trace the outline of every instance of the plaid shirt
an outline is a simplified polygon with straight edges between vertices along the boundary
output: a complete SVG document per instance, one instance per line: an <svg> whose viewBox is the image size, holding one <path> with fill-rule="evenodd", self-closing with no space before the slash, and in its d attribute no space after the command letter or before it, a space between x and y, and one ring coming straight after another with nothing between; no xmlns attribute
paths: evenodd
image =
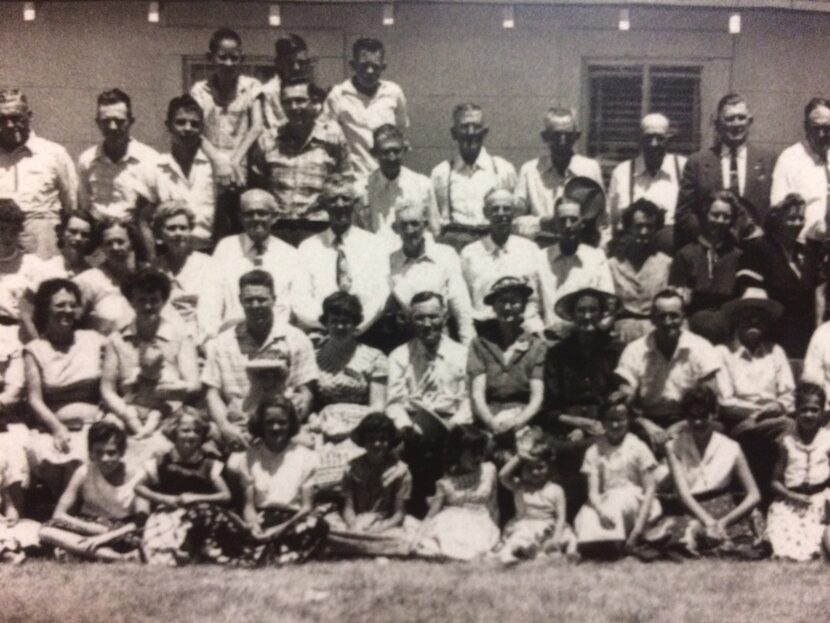
<svg viewBox="0 0 830 623"><path fill-rule="evenodd" d="M277 199L280 217L288 219L310 218L316 220L327 220L327 214L315 206L327 177L334 173L342 173L348 170L348 148L342 132L337 124L318 121L305 143L298 146L287 131L287 124L276 129L263 132L252 153L252 171L266 180L266 187Z"/></svg>
<svg viewBox="0 0 830 623"><path fill-rule="evenodd" d="M248 360L275 357L287 357L288 367L287 389L292 390L317 380L319 374L311 341L303 332L285 323L275 322L269 335L262 345L258 345L248 332L245 321L223 332L214 340L207 343L206 363L202 375L202 381L206 386L218 388L227 403L234 402L237 408L241 408L241 404L250 391L251 384L246 368Z"/></svg>

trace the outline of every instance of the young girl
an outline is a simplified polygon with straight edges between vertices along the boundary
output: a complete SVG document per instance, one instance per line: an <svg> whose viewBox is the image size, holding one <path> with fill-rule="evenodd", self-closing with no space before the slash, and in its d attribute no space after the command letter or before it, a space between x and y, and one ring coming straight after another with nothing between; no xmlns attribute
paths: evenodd
<svg viewBox="0 0 830 623"><path fill-rule="evenodd" d="M566 502L563 488L550 481L550 466L554 456L552 448L542 437L541 431L534 428L518 432L517 454L506 463L499 473L500 481L504 487L513 492L516 515L505 527L502 540L495 550L503 564L513 564L523 559L533 559L539 552L548 553L560 552L576 555L576 541L572 531L566 523ZM522 437L529 438L525 444Z"/></svg>
<svg viewBox="0 0 830 623"><path fill-rule="evenodd" d="M472 425L461 425L449 431L446 449L447 474L436 483L436 495L431 498L429 511L416 538L416 551L424 556L471 560L490 551L498 543L499 531L496 522L496 468L492 463L484 462L488 441L487 434Z"/></svg>
<svg viewBox="0 0 830 623"><path fill-rule="evenodd" d="M608 407L603 416L604 436L587 450L581 470L588 482L588 500L581 508L575 519L575 525L581 553L588 555L617 554L624 546L630 549L636 545L647 523L658 518L661 512L660 504L655 498L656 485L655 472L657 465L654 455L644 443L629 432L629 412L625 405L619 404Z"/></svg>
<svg viewBox="0 0 830 623"><path fill-rule="evenodd" d="M830 530L827 526L826 510L830 497L830 491L827 487L830 476L830 430L823 426L824 418L825 392L820 386L810 383L801 383L795 392L796 408L796 423L795 430L782 436L771 489L779 496L770 506L767 518L767 535L775 556L803 562L818 557L821 553L823 540L827 548Z"/></svg>
<svg viewBox="0 0 830 623"><path fill-rule="evenodd" d="M81 557L107 561L139 560L140 541L139 530L148 509L146 502L136 499L134 490L138 476L128 474L123 459L127 443L125 431L116 425L106 421L92 423L88 433L89 462L77 468L56 507L51 521L40 531L41 541ZM79 506L79 512L72 511Z"/></svg>
<svg viewBox="0 0 830 623"><path fill-rule="evenodd" d="M174 416L171 435L172 449L149 461L135 488L136 494L153 504L153 512L146 522L143 538L144 553L148 563L173 565L208 559L218 562L227 562L231 552L236 546L236 524L225 510L218 506L229 502L231 498L229 489L222 476L223 464L207 456L201 448L208 434L208 423L196 410L185 407Z"/></svg>

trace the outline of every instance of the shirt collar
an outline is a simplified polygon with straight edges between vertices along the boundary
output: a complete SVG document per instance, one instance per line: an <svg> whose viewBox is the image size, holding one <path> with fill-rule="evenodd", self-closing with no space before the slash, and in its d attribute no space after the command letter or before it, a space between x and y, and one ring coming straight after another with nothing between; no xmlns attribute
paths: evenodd
<svg viewBox="0 0 830 623"><path fill-rule="evenodd" d="M681 330L677 345L671 359L673 361L681 354L688 353L691 349L691 333L685 330ZM655 330L653 330L648 334L647 341L648 349L653 352L657 353L665 359L665 357L662 352L657 348L655 337Z"/></svg>
<svg viewBox="0 0 830 623"><path fill-rule="evenodd" d="M809 143L806 139L803 139L800 141L806 154L810 157L815 164L821 166L825 166L825 164L820 158L813 150Z"/></svg>
<svg viewBox="0 0 830 623"><path fill-rule="evenodd" d="M431 359L430 354L420 339L417 338L413 340L415 355L422 360L427 360ZM448 354L447 352L449 347L450 347L448 342L450 338L446 336L442 336L441 340L435 354L434 358L443 360L447 358Z"/></svg>
<svg viewBox="0 0 830 623"><path fill-rule="evenodd" d="M348 78L343 84L342 92L346 94L362 98L367 98L368 96L358 91L354 85L352 78ZM374 100L383 95L387 87L387 81L383 80L379 80L379 86L374 96L368 99Z"/></svg>
<svg viewBox="0 0 830 623"><path fill-rule="evenodd" d="M160 154L158 158L158 167L167 168L173 170L183 178L187 177L174 157L173 154L168 152L169 153ZM210 161L201 149L198 149L194 157L193 165L201 164L210 164Z"/></svg>
<svg viewBox="0 0 830 623"><path fill-rule="evenodd" d="M255 246L253 240L245 233L241 233L241 244L243 252L246 256L253 254L255 250ZM265 240L263 246L263 254L267 252L269 247L270 241L273 236L268 236Z"/></svg>
<svg viewBox="0 0 830 623"><path fill-rule="evenodd" d="M727 158L727 159L731 157L731 152L730 148L726 145L721 145L720 150L720 157L723 158ZM746 142L738 147L736 154L738 159L742 159L745 155L747 151Z"/></svg>
<svg viewBox="0 0 830 623"><path fill-rule="evenodd" d="M176 329L169 320L168 321L162 313L159 326L154 337L169 342L175 341L176 333ZM126 339L132 340L137 337L137 323L136 319L134 319L121 329L122 336Z"/></svg>
<svg viewBox="0 0 830 623"><path fill-rule="evenodd" d="M413 258L406 255L402 247L395 252L399 253L403 264L420 262L424 261L428 261L433 263L437 263L435 256L436 244L430 237L425 235L424 238L424 246L422 254L420 256Z"/></svg>
<svg viewBox="0 0 830 623"><path fill-rule="evenodd" d="M274 319L270 332L261 346L261 348L265 348L271 343L286 336L287 332L287 325ZM235 331L238 339L252 340L253 339L248 330L247 323L244 319L236 325Z"/></svg>
<svg viewBox="0 0 830 623"><path fill-rule="evenodd" d="M513 234L510 234L502 247L496 245L491 236L485 236L482 240L482 244L487 254L494 255L498 252L509 252L512 246Z"/></svg>
<svg viewBox="0 0 830 623"><path fill-rule="evenodd" d="M327 246L334 246L335 237L336 237L335 233L329 228L323 232L323 239ZM351 225L341 236L341 238L344 244L347 243L351 235L352 231L355 227L355 225Z"/></svg>
<svg viewBox="0 0 830 623"><path fill-rule="evenodd" d="M559 244L554 245L551 249L551 261L557 261L561 257L575 257L584 262L585 247L582 243L578 244L578 245L574 254L570 256L566 256L561 250L561 248Z"/></svg>
<svg viewBox="0 0 830 623"><path fill-rule="evenodd" d="M116 164L123 162L138 162L138 159L135 154L135 148L136 142L134 138L130 137L125 154ZM99 143L96 147L94 160L101 162L112 162L104 151L102 143Z"/></svg>
<svg viewBox="0 0 830 623"><path fill-rule="evenodd" d="M670 161L676 157L674 154L666 153L661 164L661 166L654 177L663 176L671 177L675 165ZM634 166L635 176L651 175L647 171L644 159L642 155L638 155L634 160Z"/></svg>
<svg viewBox="0 0 830 623"><path fill-rule="evenodd" d="M761 342L754 351L749 350L746 346L741 343L737 337L734 338L732 343L733 351L742 359L749 361L755 359L759 359L766 356L771 353L771 345L767 342Z"/></svg>
<svg viewBox="0 0 830 623"><path fill-rule="evenodd" d="M474 170L486 170L488 167L492 169L493 167L492 162L493 162L492 158L484 147L482 147L476 160L472 165L468 165L459 155L453 159L453 171L460 172L470 169Z"/></svg>

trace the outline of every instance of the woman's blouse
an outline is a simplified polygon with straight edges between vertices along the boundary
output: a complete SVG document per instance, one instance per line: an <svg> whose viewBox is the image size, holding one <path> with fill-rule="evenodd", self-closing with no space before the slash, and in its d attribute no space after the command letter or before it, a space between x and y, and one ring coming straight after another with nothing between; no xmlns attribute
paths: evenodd
<svg viewBox="0 0 830 623"><path fill-rule="evenodd" d="M261 509L276 506L299 506L302 502L303 489L311 484L319 463L319 459L315 451L291 441L287 448L279 454L274 453L260 443L230 457L228 464L230 469L241 474L248 484L253 486L255 507Z"/></svg>
<svg viewBox="0 0 830 623"><path fill-rule="evenodd" d="M674 477L684 477L691 493L696 495L725 490L731 485L735 466L742 452L738 443L718 432L713 432L709 442L702 456L690 432L684 428L677 437L667 444L667 450L673 454L681 469L681 473Z"/></svg>
<svg viewBox="0 0 830 623"><path fill-rule="evenodd" d="M187 493L204 494L216 493L213 479L221 476L224 467L222 463L211 458L199 451L187 459L182 458L174 448L156 459L150 461L146 468L153 490L159 493L170 495L179 495Z"/></svg>
<svg viewBox="0 0 830 623"><path fill-rule="evenodd" d="M322 406L338 403L348 403L368 405L370 398L370 387L372 383L386 384L388 375L388 360L381 351L358 343L350 360L342 367L338 368L337 363L326 357L326 350L317 350L316 358L319 369L318 390Z"/></svg>
<svg viewBox="0 0 830 623"><path fill-rule="evenodd" d="M393 461L380 469L369 461L365 454L352 460L343 478L342 487L344 495L353 499L354 510L356 514L372 512L387 518L393 515L398 504L409 500L412 488L412 477L406 464L401 461Z"/></svg>
<svg viewBox="0 0 830 623"><path fill-rule="evenodd" d="M461 506L471 508L482 508L494 515L495 511L497 474L495 465L489 462L485 462L478 469L471 473L458 475L448 474L437 481L436 486L436 496L442 496L446 506Z"/></svg>
<svg viewBox="0 0 830 623"><path fill-rule="evenodd" d="M688 308L690 314L701 310L716 309L734 297L736 274L741 255L741 251L734 241L729 241L720 249L716 251L705 239L702 238L685 246L677 253L672 263L669 278L670 285L691 290L691 298Z"/></svg>
<svg viewBox="0 0 830 623"><path fill-rule="evenodd" d="M586 451L580 472L586 476L595 475L598 480L599 492L604 493L611 489L633 485L643 489L645 485L645 475L657 468L657 463L653 454L646 444L631 433L627 433L620 444L615 446L610 443L603 437Z"/></svg>
<svg viewBox="0 0 830 623"><path fill-rule="evenodd" d="M79 402L98 404L100 400L100 383L102 367L102 357L105 338L97 332L86 330L75 330L74 340L67 350L57 349L45 338L36 339L26 345L25 350L34 360L40 372L42 393L44 401L53 412L70 403Z"/></svg>
<svg viewBox="0 0 830 623"><path fill-rule="evenodd" d="M830 429L821 428L810 444L804 443L795 432L787 434L782 438L781 442L787 453L787 462L784 473L784 483L786 487L793 488L806 485L811 486L826 483L830 480Z"/></svg>
<svg viewBox="0 0 830 623"><path fill-rule="evenodd" d="M667 287L669 274L672 258L665 254L658 252L649 257L637 272L627 259L616 257L608 259L616 294L621 300L623 308L632 314L641 317L649 317L653 298L659 292Z"/></svg>
<svg viewBox="0 0 830 623"><path fill-rule="evenodd" d="M86 325L104 334L108 334L130 322L134 317L134 312L126 298L122 295L119 284L108 274L100 268L91 268L74 277L74 281L78 286L82 294L82 299L88 316Z"/></svg>
<svg viewBox="0 0 830 623"><path fill-rule="evenodd" d="M112 485L103 475L94 463L90 463L80 468L87 471L81 489L82 504L81 511L85 516L100 517L119 520L124 519L132 515L134 511L136 478L126 478L121 485Z"/></svg>
<svg viewBox="0 0 830 623"><path fill-rule="evenodd" d="M170 279L171 285L171 293L167 303L167 309L177 314L184 323L188 330L188 334L198 342L202 333L203 326L200 322L200 313L205 297L210 296L210 286L214 273L212 258L206 254L193 251L187 258L181 270L177 273L173 273L169 268L163 255L158 258L156 267Z"/></svg>
<svg viewBox="0 0 830 623"><path fill-rule="evenodd" d="M506 354L499 345L497 337L498 327L493 323L486 323L479 336L472 340L469 351L467 368L468 378L473 379L482 374L486 375L486 399L488 403L502 404L507 403L527 403L530 396L530 381L535 379L542 380L547 344L545 340L533 334L524 332Z"/></svg>

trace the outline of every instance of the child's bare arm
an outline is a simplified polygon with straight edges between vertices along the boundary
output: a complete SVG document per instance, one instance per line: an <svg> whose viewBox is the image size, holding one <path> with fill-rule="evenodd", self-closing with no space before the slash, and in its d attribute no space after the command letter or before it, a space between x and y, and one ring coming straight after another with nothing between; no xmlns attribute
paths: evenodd
<svg viewBox="0 0 830 623"><path fill-rule="evenodd" d="M88 472L87 466L80 466L74 472L66 488L58 502L52 516L53 519L60 520L70 528L81 534L88 535L99 535L104 533L108 530L104 525L94 522L83 520L70 514L70 510L75 506L79 499L80 495L80 491Z"/></svg>
<svg viewBox="0 0 830 623"><path fill-rule="evenodd" d="M230 502L231 496L230 489L221 474L222 468L222 464L215 464L211 476L211 480L215 493L205 494L185 493L178 497L183 505L191 505L203 503L212 504L224 504Z"/></svg>
<svg viewBox="0 0 830 623"><path fill-rule="evenodd" d="M521 464L521 457L517 454L510 459L501 469L499 472L499 479L502 485L510 491L514 491L518 490L520 483L519 478L517 473Z"/></svg>

